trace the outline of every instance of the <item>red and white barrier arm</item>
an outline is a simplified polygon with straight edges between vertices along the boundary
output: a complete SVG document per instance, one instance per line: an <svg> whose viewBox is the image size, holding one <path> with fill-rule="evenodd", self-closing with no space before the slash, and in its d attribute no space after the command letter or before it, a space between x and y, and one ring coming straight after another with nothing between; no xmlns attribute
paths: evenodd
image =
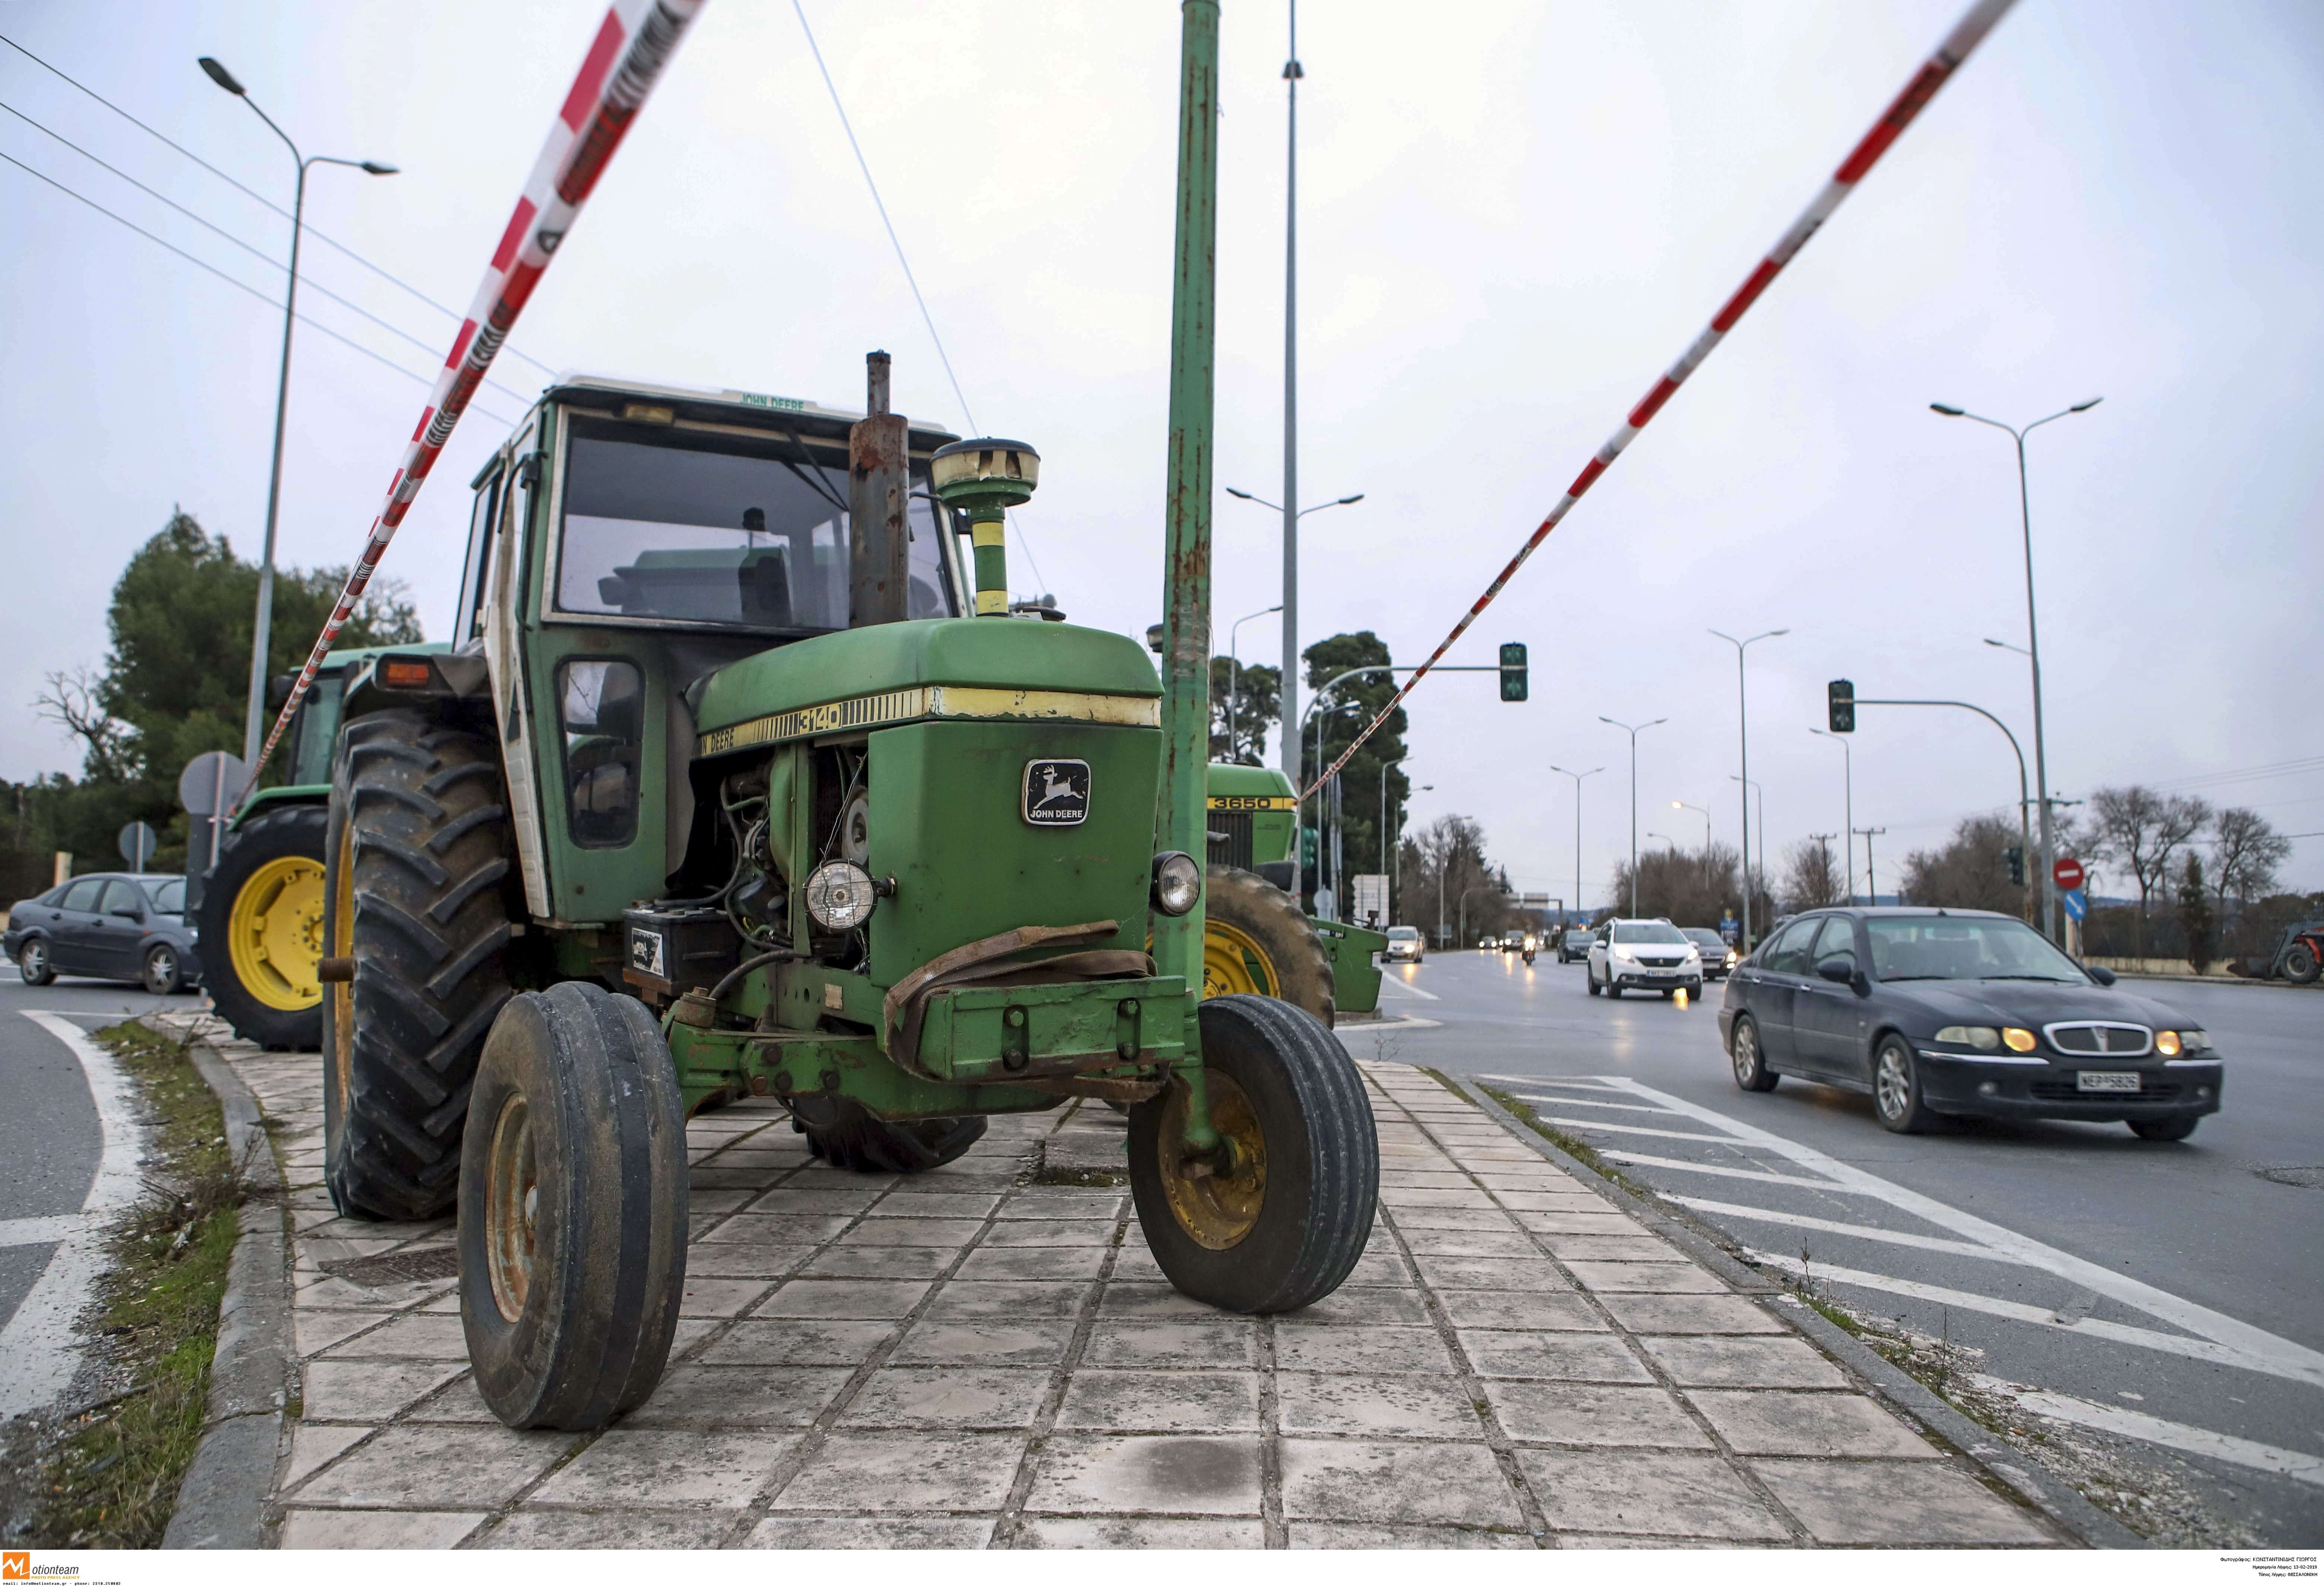
<svg viewBox="0 0 2324 1587"><path fill-rule="evenodd" d="M235 802L236 810L244 802L437 461L539 281L703 4L703 0L614 0L600 23L477 291L350 577Z"/></svg>
<svg viewBox="0 0 2324 1587"><path fill-rule="evenodd" d="M1462 635L1577 503L1713 350L2011 7L2015 0L1978 0L1849 155L1824 188L1762 260L1696 340L1636 406L1572 483L1532 534L1426 660L1333 765L1299 795L1303 800L1341 770Z"/></svg>

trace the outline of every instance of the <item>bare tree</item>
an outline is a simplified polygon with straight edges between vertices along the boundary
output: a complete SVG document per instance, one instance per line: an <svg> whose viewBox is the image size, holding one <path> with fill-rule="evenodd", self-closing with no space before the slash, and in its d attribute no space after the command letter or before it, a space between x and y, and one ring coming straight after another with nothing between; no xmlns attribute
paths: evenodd
<svg viewBox="0 0 2324 1587"><path fill-rule="evenodd" d="M2139 894L2138 937L2135 946L2143 956L2144 927L2153 896L2167 886L2172 859L2211 821L2211 807L2197 796L2161 795L2139 784L2126 788L2099 789L2089 798L2091 831L2098 853L2127 866Z"/></svg>
<svg viewBox="0 0 2324 1587"><path fill-rule="evenodd" d="M70 672L52 672L46 675L48 689L35 698L37 714L60 724L84 742L85 775L93 780L117 781L128 776L129 725L111 715L99 701L106 680L84 666Z"/></svg>
<svg viewBox="0 0 2324 1587"><path fill-rule="evenodd" d="M1846 888L1839 862L1827 837L1809 837L1794 844L1787 853L1784 890L1787 909L1794 912L1838 904L1845 900Z"/></svg>
<svg viewBox="0 0 2324 1587"><path fill-rule="evenodd" d="M2232 807L2218 812L2212 826L2213 889L2218 914L2224 918L2228 899L2249 900L2266 896L2276 885L2276 871L2290 855L2292 842L2275 832L2269 821L2249 807Z"/></svg>
<svg viewBox="0 0 2324 1587"><path fill-rule="evenodd" d="M1397 903L1404 922L1432 927L1440 923L1448 930L1464 918L1471 939L1480 931L1508 929L1511 919L1508 876L1487 859L1481 826L1471 817L1449 814L1408 838L1404 852L1403 896Z"/></svg>
<svg viewBox="0 0 2324 1587"><path fill-rule="evenodd" d="M1989 815L1963 818L1943 848L1913 852L1905 858L1901 892L1914 904L1991 910L2023 915L2025 889L2009 881L2006 851L2021 844L2021 830L2015 822ZM2037 863L2028 854L2026 864Z"/></svg>

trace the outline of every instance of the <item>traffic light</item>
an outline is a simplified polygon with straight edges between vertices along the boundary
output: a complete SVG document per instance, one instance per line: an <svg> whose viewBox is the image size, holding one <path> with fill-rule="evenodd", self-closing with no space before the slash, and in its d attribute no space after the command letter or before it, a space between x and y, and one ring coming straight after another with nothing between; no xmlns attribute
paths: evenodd
<svg viewBox="0 0 2324 1587"><path fill-rule="evenodd" d="M1499 648L1500 697L1504 701L1521 702L1528 699L1528 687L1526 646L1520 642L1502 643Z"/></svg>
<svg viewBox="0 0 2324 1587"><path fill-rule="evenodd" d="M2010 883L2015 886L2024 886L2025 880L2025 854L2023 846L2012 845L2004 849L2004 856Z"/></svg>
<svg viewBox="0 0 2324 1587"><path fill-rule="evenodd" d="M1303 871L1312 876L1316 873L1320 860L1320 833L1316 827L1304 826L1300 830L1300 850Z"/></svg>
<svg viewBox="0 0 2324 1587"><path fill-rule="evenodd" d="M1828 687L1829 731L1835 734L1853 733L1855 726L1855 699L1852 682L1847 679L1831 680Z"/></svg>

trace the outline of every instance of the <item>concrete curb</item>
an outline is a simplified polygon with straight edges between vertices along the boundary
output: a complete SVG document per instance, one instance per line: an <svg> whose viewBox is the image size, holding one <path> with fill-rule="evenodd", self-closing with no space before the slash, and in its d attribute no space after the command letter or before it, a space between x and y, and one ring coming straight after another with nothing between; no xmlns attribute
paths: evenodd
<svg viewBox="0 0 2324 1587"><path fill-rule="evenodd" d="M1631 1218L1647 1226L1806 1338L1865 1384L1886 1405L1934 1434L2081 1545L2095 1549L2143 1549L2151 1545L2058 1479L2018 1462L2015 1453L1920 1383L1811 1307L1775 1303L1783 1289L1761 1272L1736 1259L1697 1230L1604 1177L1528 1127L1472 1083L1459 1076L1439 1074L1517 1139L1546 1159L1563 1167Z"/></svg>
<svg viewBox="0 0 2324 1587"><path fill-rule="evenodd" d="M290 1338L290 1281L283 1184L256 1098L242 1079L197 1036L187 1033L188 1052L220 1103L229 1154L245 1165L251 1195L244 1204L242 1230L230 1261L212 1365L203 1438L180 1485L176 1509L165 1531L164 1548L243 1549L271 1546L264 1517L284 1444L296 1368Z"/></svg>

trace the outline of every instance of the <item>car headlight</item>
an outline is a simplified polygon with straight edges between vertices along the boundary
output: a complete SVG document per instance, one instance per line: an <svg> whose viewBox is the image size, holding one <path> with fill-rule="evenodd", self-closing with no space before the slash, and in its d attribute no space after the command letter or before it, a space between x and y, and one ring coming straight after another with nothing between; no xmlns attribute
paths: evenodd
<svg viewBox="0 0 2324 1587"><path fill-rule="evenodd" d="M2002 1040L2010 1050L2020 1053L2029 1053L2034 1051L2038 1044L2034 1033L2028 1029L2012 1027L2003 1029Z"/></svg>
<svg viewBox="0 0 2324 1587"><path fill-rule="evenodd" d="M1193 857L1184 852L1167 852L1157 856L1153 863L1152 896L1155 906L1166 915L1176 917L1186 915L1201 898L1202 869Z"/></svg>
<svg viewBox="0 0 2324 1587"><path fill-rule="evenodd" d="M2002 1040L2001 1032L1992 1027L1955 1025L1942 1028L1936 1032L1934 1039L1940 1042L1968 1046L1981 1051L1991 1051L1998 1047Z"/></svg>
<svg viewBox="0 0 2324 1587"><path fill-rule="evenodd" d="M877 903L877 890L872 875L860 867L844 860L829 862L816 868L808 877L806 887L807 909L816 923L829 931L853 930L867 919Z"/></svg>
<svg viewBox="0 0 2324 1587"><path fill-rule="evenodd" d="M2206 1031L2200 1029L2189 1029L2177 1032L2178 1040L2185 1054L2191 1055L2211 1052L2215 1049Z"/></svg>
<svg viewBox="0 0 2324 1587"><path fill-rule="evenodd" d="M1634 957L1633 950L1624 946L1612 946L1609 948L1609 956L1625 961L1631 961Z"/></svg>

